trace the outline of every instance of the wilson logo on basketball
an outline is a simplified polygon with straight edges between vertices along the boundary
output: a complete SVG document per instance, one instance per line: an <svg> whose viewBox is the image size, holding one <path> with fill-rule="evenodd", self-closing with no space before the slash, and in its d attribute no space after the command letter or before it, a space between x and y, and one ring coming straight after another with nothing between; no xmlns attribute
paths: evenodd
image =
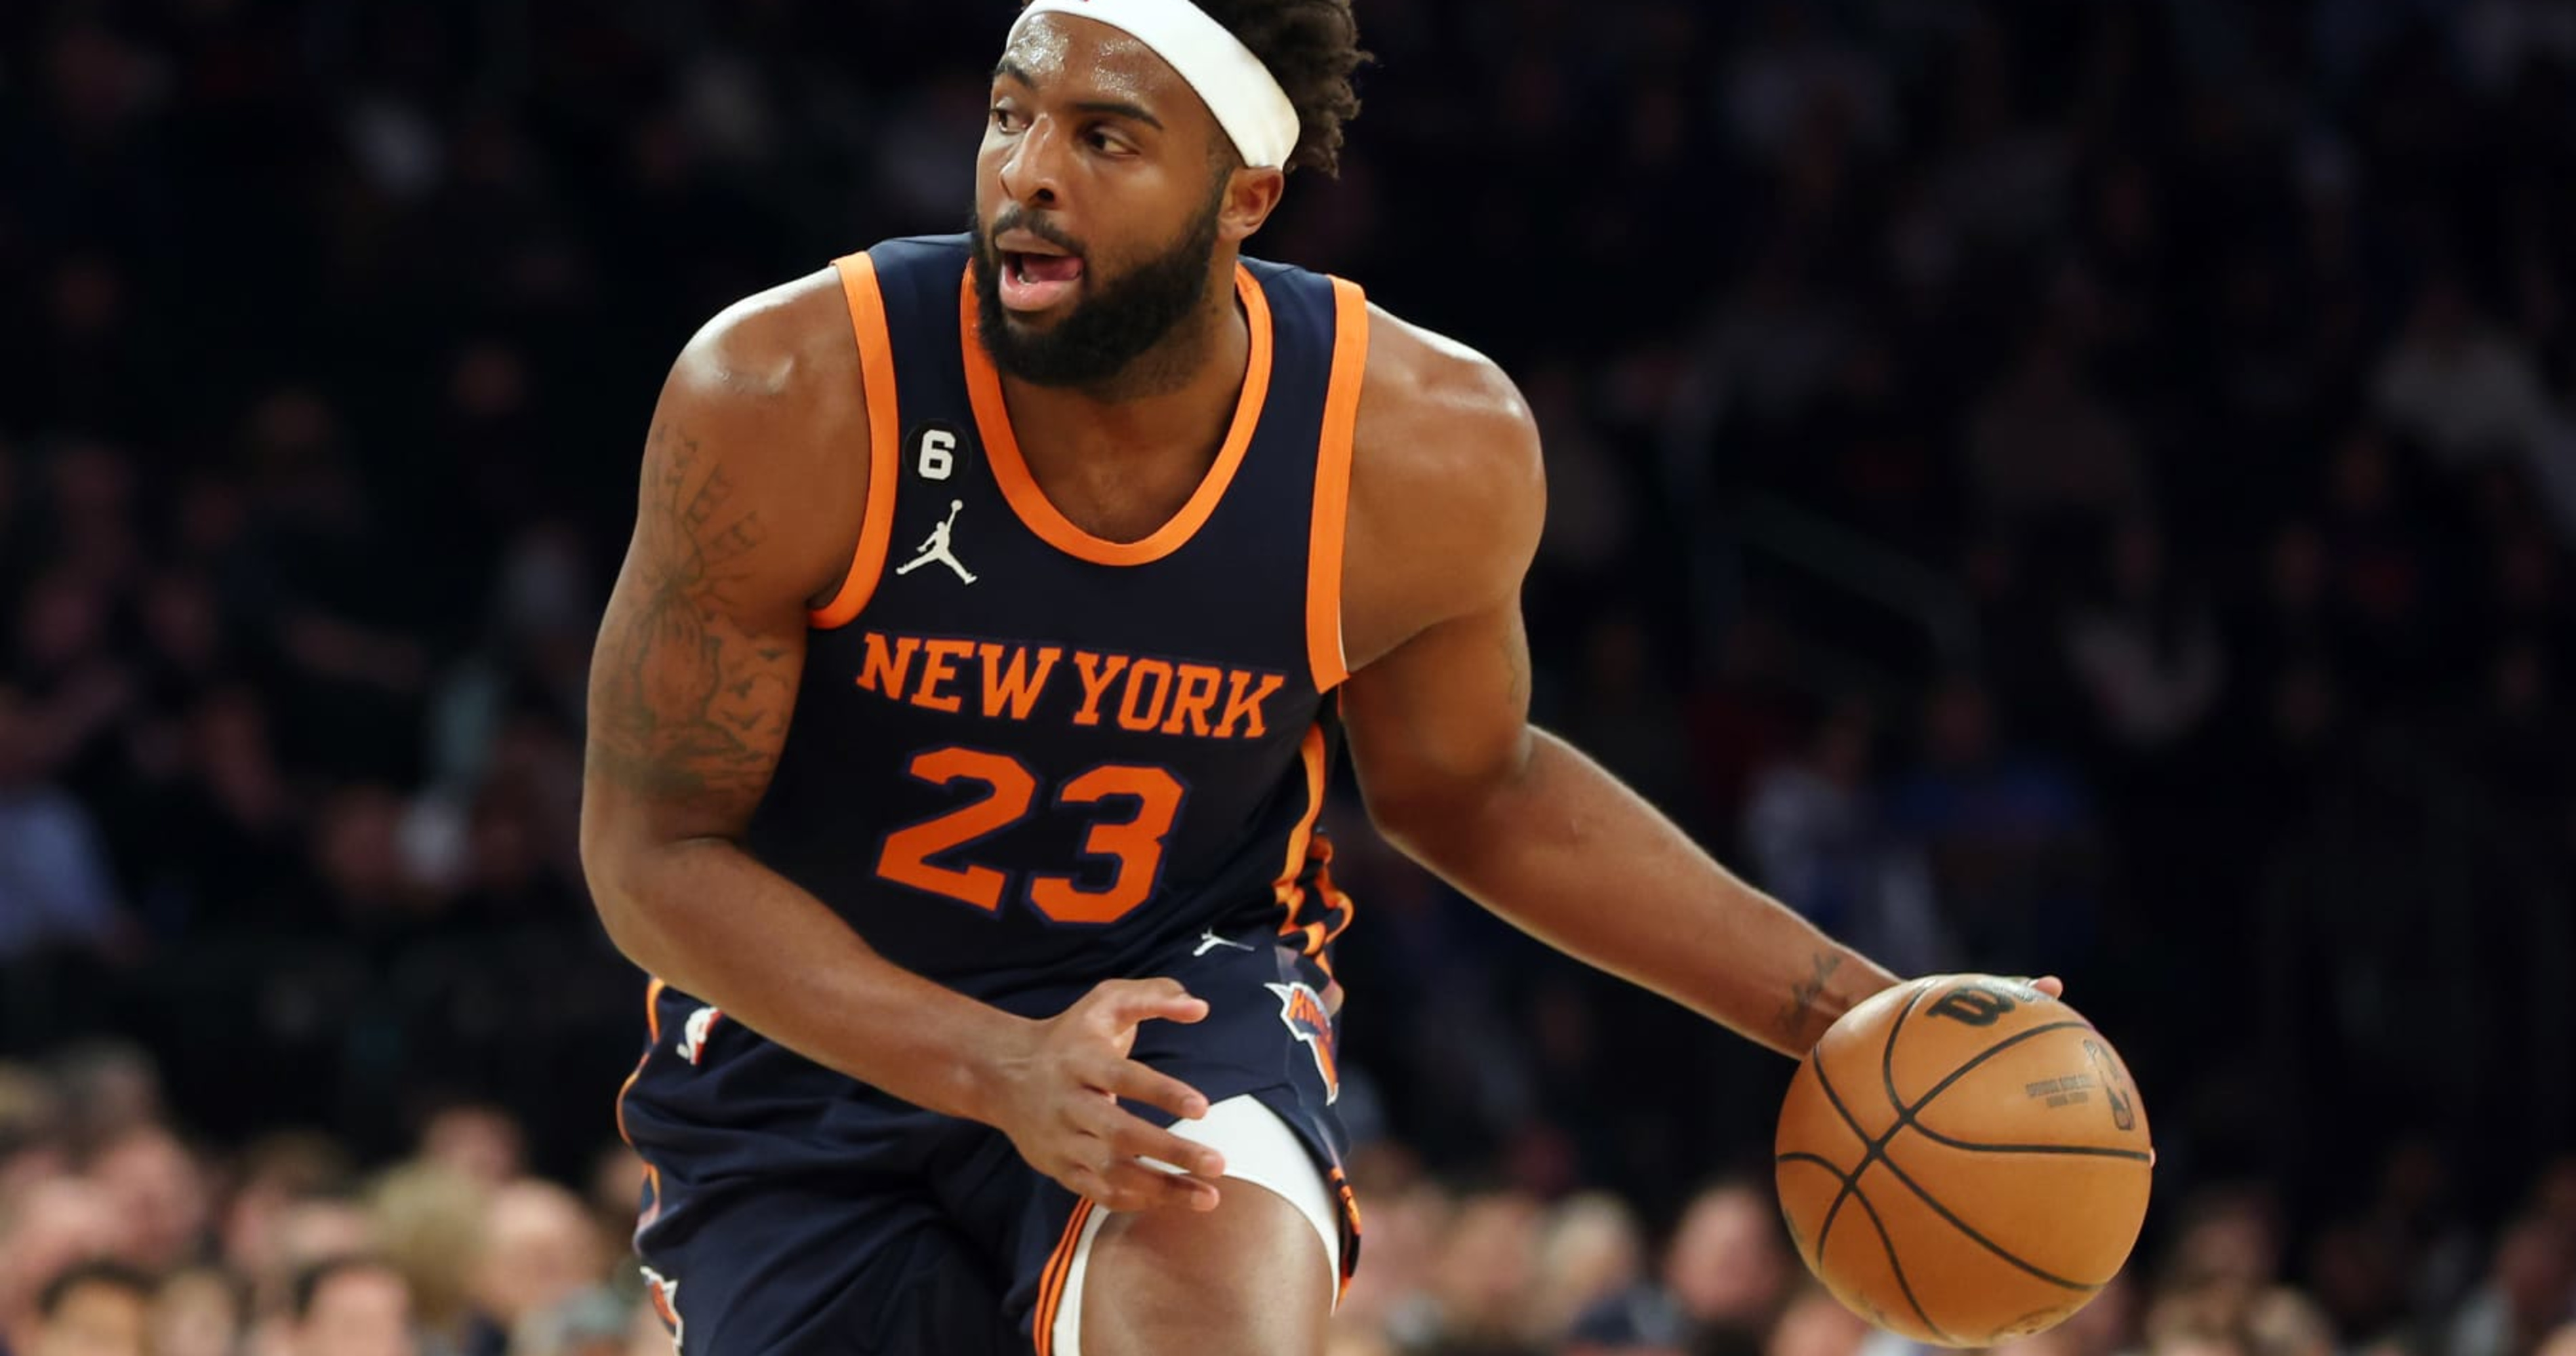
<svg viewBox="0 0 2576 1356"><path fill-rule="evenodd" d="M1993 1025L2002 1017L2020 1006L2013 997L1999 990L1983 986L1963 985L1946 995L1926 1010L1929 1016L1947 1018L1980 1028Z"/></svg>
<svg viewBox="0 0 2576 1356"><path fill-rule="evenodd" d="M1338 1081L1334 1033L1330 1015L1320 996L1306 983L1266 984L1282 1000L1281 1019L1296 1039L1309 1047L1327 1092L1328 1104L1338 1099Z"/></svg>

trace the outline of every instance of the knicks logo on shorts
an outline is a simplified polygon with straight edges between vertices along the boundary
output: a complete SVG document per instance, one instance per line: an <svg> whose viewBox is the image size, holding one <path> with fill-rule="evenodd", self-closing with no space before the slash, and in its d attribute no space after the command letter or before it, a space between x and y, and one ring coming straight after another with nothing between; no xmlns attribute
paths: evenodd
<svg viewBox="0 0 2576 1356"><path fill-rule="evenodd" d="M682 1350L684 1338L684 1326L676 1306L679 1283L665 1278L650 1267L640 1268L647 1284L647 1293L654 1312L670 1333L675 1354Z"/></svg>
<svg viewBox="0 0 2576 1356"><path fill-rule="evenodd" d="M1320 995L1303 982L1290 984L1265 984L1267 988L1280 997L1282 1004L1281 1019L1295 1038L1309 1047L1327 1092L1328 1105L1339 1097L1334 1032L1331 1017Z"/></svg>

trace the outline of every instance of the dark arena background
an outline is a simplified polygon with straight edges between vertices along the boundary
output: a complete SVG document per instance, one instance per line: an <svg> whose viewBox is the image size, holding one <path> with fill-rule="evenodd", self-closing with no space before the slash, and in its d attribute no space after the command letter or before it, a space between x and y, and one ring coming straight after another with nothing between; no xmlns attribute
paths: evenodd
<svg viewBox="0 0 2576 1356"><path fill-rule="evenodd" d="M2563 0L1512 0L1358 0L1371 67L1339 181L1301 174L1253 252L1355 277L1386 307L1487 350L1520 382L1546 435L1551 521L1527 592L1539 719L1593 752L1746 876L1900 972L2054 973L2132 1064L2161 1150L2147 1238L2108 1296L2016 1356L2517 1356L2576 1353L2576 627L2576 7ZM609 1110L642 1038L641 978L604 940L576 862L584 667L630 522L646 416L674 353L722 305L884 236L959 228L1006 1L5 0L0 19L0 1340L11 1353L668 1352L625 1251L637 1180ZM1769 1137L1790 1064L1526 941L1373 842L1348 784L1326 814L1360 918L1343 940L1345 1096L1368 1239L1335 1356L1902 1356L1809 1288L1769 1199ZM70 1346L38 1301L56 1276L103 1256L154 1287L150 1345ZM413 1316L361 1341L299 1317L289 1278L316 1257L379 1252Z"/></svg>

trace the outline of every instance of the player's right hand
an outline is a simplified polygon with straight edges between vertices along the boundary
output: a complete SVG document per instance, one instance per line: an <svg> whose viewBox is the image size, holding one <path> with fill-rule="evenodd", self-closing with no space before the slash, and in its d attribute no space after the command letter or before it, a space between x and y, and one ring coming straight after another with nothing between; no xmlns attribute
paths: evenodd
<svg viewBox="0 0 2576 1356"><path fill-rule="evenodd" d="M1139 1211L1170 1206L1212 1210L1224 1164L1221 1154L1147 1122L1118 1105L1121 1098L1194 1120L1207 1113L1207 1100L1192 1087L1129 1058L1139 1024L1150 1019L1194 1024L1207 1016L1208 1004L1167 979L1104 981L1058 1016L1032 1024L1025 1044L1002 1061L992 1120L1031 1165L1067 1188L1113 1211ZM1184 1170L1182 1176L1138 1161L1147 1158Z"/></svg>

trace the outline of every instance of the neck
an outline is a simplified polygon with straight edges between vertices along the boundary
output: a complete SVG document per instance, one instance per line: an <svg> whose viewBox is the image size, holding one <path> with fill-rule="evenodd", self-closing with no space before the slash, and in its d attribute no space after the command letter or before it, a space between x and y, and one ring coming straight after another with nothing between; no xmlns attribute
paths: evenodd
<svg viewBox="0 0 2576 1356"><path fill-rule="evenodd" d="M1226 257L1200 308L1108 382L1077 388L1039 386L1004 374L1001 382L1025 455L1070 454L1086 457L1162 452L1177 445L1212 454L1231 420L1247 370L1250 350L1249 328L1235 294L1232 257Z"/></svg>

